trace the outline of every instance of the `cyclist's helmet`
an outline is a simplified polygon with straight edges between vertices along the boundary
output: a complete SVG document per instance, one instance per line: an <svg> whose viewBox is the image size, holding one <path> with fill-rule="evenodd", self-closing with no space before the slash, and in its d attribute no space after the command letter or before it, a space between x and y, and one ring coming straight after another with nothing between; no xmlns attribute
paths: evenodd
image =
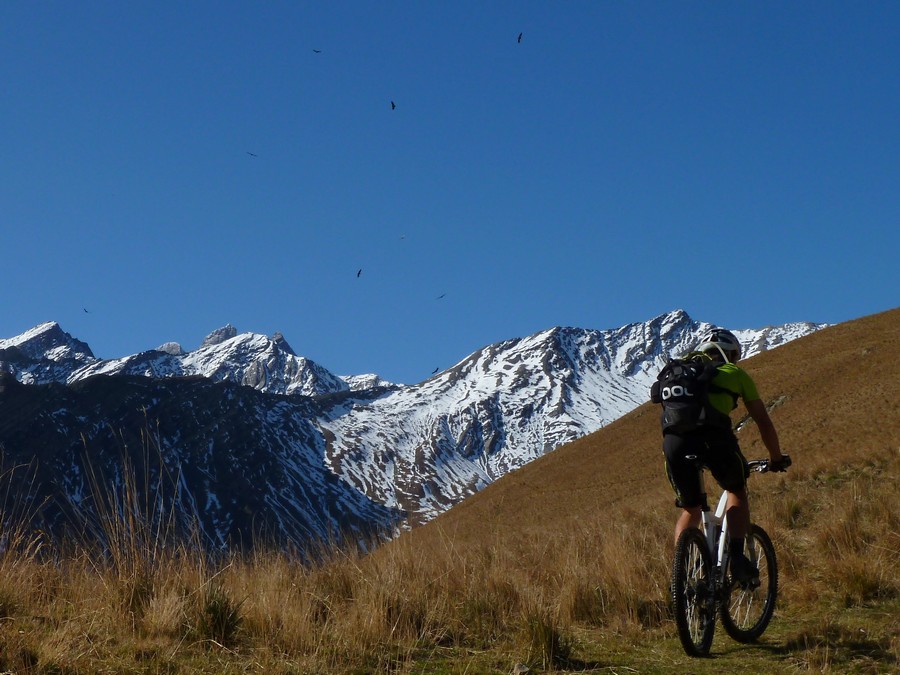
<svg viewBox="0 0 900 675"><path fill-rule="evenodd" d="M704 333L695 351L720 355L728 362L733 363L737 362L741 357L742 352L740 343L736 336L731 332L725 329L718 328L714 328Z"/></svg>

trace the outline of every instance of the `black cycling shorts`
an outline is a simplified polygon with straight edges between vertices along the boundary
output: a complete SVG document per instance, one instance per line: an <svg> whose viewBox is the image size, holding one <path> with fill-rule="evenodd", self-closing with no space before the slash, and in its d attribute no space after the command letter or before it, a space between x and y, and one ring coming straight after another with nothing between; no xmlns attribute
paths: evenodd
<svg viewBox="0 0 900 675"><path fill-rule="evenodd" d="M676 494L676 505L685 508L701 506L704 501L699 473L695 465L685 458L690 455L698 456L703 465L707 467L722 488L731 492L739 491L745 487L748 474L745 458L741 452L735 435L729 430L719 430L711 429L682 435L664 434L663 449L666 459L666 469L669 480Z"/></svg>

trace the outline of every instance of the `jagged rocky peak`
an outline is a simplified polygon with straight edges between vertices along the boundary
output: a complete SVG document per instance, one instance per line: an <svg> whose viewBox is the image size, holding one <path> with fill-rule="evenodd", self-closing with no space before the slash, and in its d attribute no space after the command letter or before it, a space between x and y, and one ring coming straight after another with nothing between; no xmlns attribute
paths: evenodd
<svg viewBox="0 0 900 675"><path fill-rule="evenodd" d="M292 355L296 356L296 353L291 347L281 332L276 332L272 337L273 342L280 350Z"/></svg>
<svg viewBox="0 0 900 675"><path fill-rule="evenodd" d="M233 338L237 336L237 329L230 323L223 327L215 330L208 335L203 341L200 348L216 345Z"/></svg>
<svg viewBox="0 0 900 675"><path fill-rule="evenodd" d="M694 321L684 309L676 309L655 317L645 324L652 330L657 333L667 334L680 329L689 328L694 325ZM640 324L631 324L634 325L642 325Z"/></svg>
<svg viewBox="0 0 900 675"><path fill-rule="evenodd" d="M94 354L86 343L76 339L62 329L57 322L51 321L39 325L12 339L0 340L0 348L16 347L24 354L33 359L48 358L94 358Z"/></svg>
<svg viewBox="0 0 900 675"><path fill-rule="evenodd" d="M256 333L246 333L242 334L242 338L246 338L252 341L258 341L266 339L274 346L276 350L292 356L298 356L281 332L275 332L270 338ZM225 324L227 325L214 331L207 336L201 344L200 349L216 345L221 344L238 336L238 331L232 324Z"/></svg>
<svg viewBox="0 0 900 675"><path fill-rule="evenodd" d="M156 348L156 351L162 352L174 356L181 356L186 353L182 347L178 342L167 342Z"/></svg>

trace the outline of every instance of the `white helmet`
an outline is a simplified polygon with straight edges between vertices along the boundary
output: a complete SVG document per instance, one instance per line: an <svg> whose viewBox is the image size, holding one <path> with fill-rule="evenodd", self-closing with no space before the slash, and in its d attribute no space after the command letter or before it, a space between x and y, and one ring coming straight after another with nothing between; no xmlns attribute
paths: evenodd
<svg viewBox="0 0 900 675"><path fill-rule="evenodd" d="M733 333L725 329L718 328L714 328L704 333L695 351L707 353L713 352L719 354L728 362L733 363L737 361L741 358L742 351L740 342Z"/></svg>

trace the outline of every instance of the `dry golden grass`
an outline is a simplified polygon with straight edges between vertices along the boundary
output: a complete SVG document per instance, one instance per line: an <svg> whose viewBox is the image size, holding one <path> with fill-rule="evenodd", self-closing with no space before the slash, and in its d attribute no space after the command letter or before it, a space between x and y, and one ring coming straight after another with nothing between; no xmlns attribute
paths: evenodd
<svg viewBox="0 0 900 675"><path fill-rule="evenodd" d="M667 609L672 527L676 513L663 471L655 412L650 405L515 472L429 523L366 555L336 547L322 551L318 565L305 565L275 552L210 561L187 544L172 544L164 531L146 527L131 516L113 525L106 539L117 543L114 555L100 556L85 543L64 554L3 518L9 544L0 557L0 670L19 673L192 672L367 673L371 672L508 673L517 665L536 671L562 670L598 672L629 668L642 672L796 671L885 672L900 670L900 415L898 409L900 311L896 310L825 330L747 362L795 464L787 474L754 476L750 481L753 516L775 540L782 580L779 610L760 647L736 645L717 635L715 661L689 660L681 653ZM757 432L750 424L739 433L747 457L765 456Z"/></svg>

